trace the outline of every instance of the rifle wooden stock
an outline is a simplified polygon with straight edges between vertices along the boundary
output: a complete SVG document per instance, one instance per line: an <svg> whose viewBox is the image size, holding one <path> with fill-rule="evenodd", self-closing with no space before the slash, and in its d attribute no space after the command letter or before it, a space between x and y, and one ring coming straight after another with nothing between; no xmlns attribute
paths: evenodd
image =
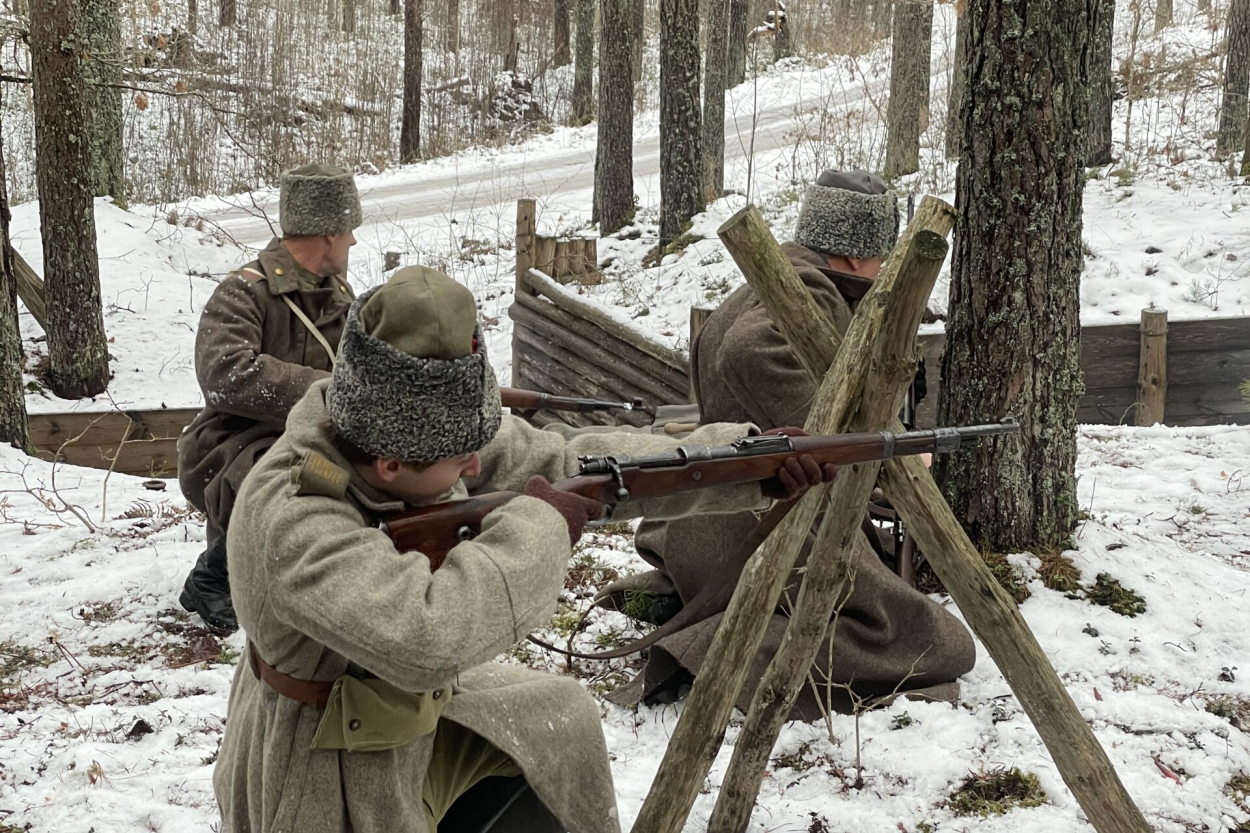
<svg viewBox="0 0 1250 833"><path fill-rule="evenodd" d="M875 432L817 436L782 437L770 435L740 439L735 446L716 447L689 446L654 456L630 457L626 455L585 458L582 467L610 467L612 471L581 474L553 483L554 488L595 499L609 507L620 502L646 500L709 488L773 480L787 459L799 455L810 455L819 464L833 463L840 466L925 453L944 453L958 447L961 439L973 440L982 434L958 435L957 431L983 431L985 435L1003 433L1015 426L985 426L973 428L901 433ZM519 494L505 490L408 510L388 517L382 525L400 551L418 551L430 559L432 571L439 568L452 548L479 535L484 518Z"/></svg>

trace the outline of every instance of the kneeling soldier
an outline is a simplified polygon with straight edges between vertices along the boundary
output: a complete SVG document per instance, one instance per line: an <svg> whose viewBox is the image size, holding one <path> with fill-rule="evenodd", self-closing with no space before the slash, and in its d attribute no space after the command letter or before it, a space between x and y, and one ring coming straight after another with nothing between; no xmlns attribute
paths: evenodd
<svg viewBox="0 0 1250 833"><path fill-rule="evenodd" d="M248 656L236 672L214 784L227 831L477 832L482 831L619 831L612 782L598 707L575 680L490 661L553 615L573 542L603 505L550 487L549 481L576 473L578 454L658 452L678 444L659 436L598 434L567 440L501 413L498 391L468 290L434 270L411 266L352 305L331 379L315 383L290 414L286 432L245 480L229 527L229 564L238 619L249 637ZM412 506L503 488L525 492L485 518L480 535L453 548L437 573L419 552L400 553L376 524L382 516ZM757 483L617 506L615 517L742 511L765 503ZM749 425L716 424L698 429L688 441L716 446L751 430ZM810 473L791 492L813 483Z"/></svg>

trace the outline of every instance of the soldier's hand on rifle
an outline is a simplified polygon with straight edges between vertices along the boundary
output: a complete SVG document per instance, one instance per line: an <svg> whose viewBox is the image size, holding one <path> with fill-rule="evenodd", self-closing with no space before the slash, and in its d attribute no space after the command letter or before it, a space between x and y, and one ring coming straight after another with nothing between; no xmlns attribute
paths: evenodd
<svg viewBox="0 0 1250 833"><path fill-rule="evenodd" d="M786 460L775 478L761 482L761 490L765 496L777 500L787 501L795 498L807 489L819 484L832 482L836 478L837 466L829 462L820 466L811 455L797 455ZM772 429L763 433L767 435L783 434L792 437L808 436L807 432L800 428L791 426Z"/></svg>
<svg viewBox="0 0 1250 833"><path fill-rule="evenodd" d="M548 480L541 476L534 475L526 483L523 494L545 501L559 512L567 524L571 544L575 544L580 538L587 523L591 520L601 518L604 513L604 505L598 501L574 493L560 491L553 488Z"/></svg>

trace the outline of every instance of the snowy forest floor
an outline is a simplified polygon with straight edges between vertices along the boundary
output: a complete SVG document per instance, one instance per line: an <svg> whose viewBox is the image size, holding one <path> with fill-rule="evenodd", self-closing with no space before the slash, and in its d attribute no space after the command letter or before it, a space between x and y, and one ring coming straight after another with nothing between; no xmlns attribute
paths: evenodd
<svg viewBox="0 0 1250 833"><path fill-rule="evenodd" d="M0 831L182 831L217 824L211 776L242 636L216 640L176 604L181 581L203 545L203 519L185 506L171 480L164 492L147 491L136 478L34 462L5 447L0 461ZM1050 555L1010 554L1000 572L1019 583L1022 612L1143 811L1162 832L1250 830L1250 669L1236 669L1250 651L1245 605L1250 582L1250 428L1149 429L1085 426L1080 430L1078 469L1082 521L1067 556L1080 571L1079 580ZM774 753L751 831L1041 831L1090 829L992 660L981 650L958 707L904 702L860 716L787 726ZM1166 308L1173 319L1246 315L1250 302L1250 189L1209 160L1217 94L1209 85L1172 86L1163 72L1132 103L1116 102L1117 163L1092 172L1086 193L1082 321L1087 324L1133 321L1144 307ZM383 251L445 269L476 292L501 381L510 379L513 189L539 197L541 233L572 232L588 226L590 197L576 168L593 166L594 127L561 130L503 150L476 150L359 179L369 221L359 232L350 275L358 289L381 281ZM223 234L237 216L276 210L271 192L125 210L97 202L102 288L114 375L108 398L70 403L48 396L38 380L46 349L36 324L23 313L32 412L199 405L192 358L198 315L220 277L243 262L265 236ZM883 148L879 98L890 55L887 45L857 59L786 63L731 93L730 114L742 128L742 148L728 166L727 186L752 194L783 241L794 225L804 181L826 166L874 166ZM713 230L747 198L728 196L695 220L683 250L646 269L641 262L656 240L658 176L640 174L638 225L600 243L607 278L585 296L675 347L684 347L690 305L714 305L741 281ZM683 705L627 710L604 703L603 714L623 823L630 825L640 806ZM642 566L627 532L589 534L574 556L561 608L545 635L565 641L597 585ZM896 186L953 200L954 168L939 153L952 6L938 6L932 120L923 140L923 170ZM964 815L956 792L965 781L1015 767L1036 774L1045 798L1001 815ZM1199 77L1211 67L1204 17L1178 7L1178 25L1129 49L1123 12L1116 48L1120 63L1162 50ZM503 658L577 676L597 698L631 670L628 662L573 665L523 645ZM573 642L582 648L613 644L635 632L623 615L598 612ZM14 206L14 244L41 271L37 205ZM704 830L737 730L733 728L686 829ZM788 115L767 125L776 140L750 146L751 115L763 111ZM432 181L446 199L416 216L400 210L406 192L429 203ZM659 133L651 113L638 119L634 139L643 148ZM563 182L526 174L564 156ZM945 309L945 276L930 303Z"/></svg>

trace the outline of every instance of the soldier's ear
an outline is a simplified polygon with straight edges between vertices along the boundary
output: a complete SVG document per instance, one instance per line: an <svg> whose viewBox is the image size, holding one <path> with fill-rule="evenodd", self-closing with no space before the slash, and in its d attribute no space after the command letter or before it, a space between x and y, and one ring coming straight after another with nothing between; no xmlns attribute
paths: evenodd
<svg viewBox="0 0 1250 833"><path fill-rule="evenodd" d="M384 483L393 483L397 478L404 465L400 461L389 458L379 457L374 460L373 465L376 476Z"/></svg>

